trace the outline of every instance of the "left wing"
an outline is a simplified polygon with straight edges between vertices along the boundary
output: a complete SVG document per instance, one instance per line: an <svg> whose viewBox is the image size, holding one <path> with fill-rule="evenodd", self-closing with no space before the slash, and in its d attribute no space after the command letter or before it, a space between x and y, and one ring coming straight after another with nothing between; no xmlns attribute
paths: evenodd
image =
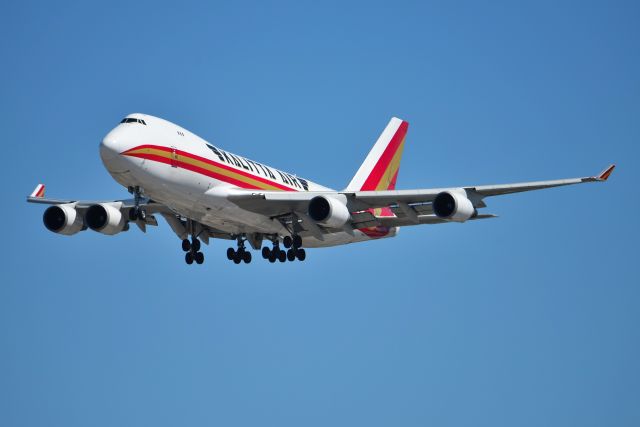
<svg viewBox="0 0 640 427"><path fill-rule="evenodd" d="M272 217L294 214L301 218L305 225L311 221L308 215L310 201L317 197L332 198L345 204L350 214L348 224L354 228L377 226L395 226L442 223L456 220L436 215L433 208L433 203L437 196L443 193L450 193L468 200L474 211L467 219L481 219L494 217L494 215L478 214L476 209L487 207L483 200L487 197L590 182L602 182L607 180L616 166L612 164L598 175L587 177L497 185L428 189L404 190L358 191L296 192L267 192L237 191L228 196L229 200L246 210ZM389 207L395 216L376 216L372 210ZM321 226L320 231L329 232L328 227ZM319 230L308 230L317 235ZM308 227L315 228L310 223Z"/></svg>

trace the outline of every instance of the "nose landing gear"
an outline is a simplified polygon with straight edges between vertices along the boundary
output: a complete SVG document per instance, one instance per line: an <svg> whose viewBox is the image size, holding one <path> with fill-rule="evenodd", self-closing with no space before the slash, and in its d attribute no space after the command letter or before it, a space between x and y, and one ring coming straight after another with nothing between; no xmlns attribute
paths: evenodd
<svg viewBox="0 0 640 427"><path fill-rule="evenodd" d="M128 187L129 192L134 195L134 207L129 210L128 216L130 221L135 221L139 220L143 222L146 220L146 212L144 208L140 206L140 201L143 196L143 190L138 186L133 187Z"/></svg>

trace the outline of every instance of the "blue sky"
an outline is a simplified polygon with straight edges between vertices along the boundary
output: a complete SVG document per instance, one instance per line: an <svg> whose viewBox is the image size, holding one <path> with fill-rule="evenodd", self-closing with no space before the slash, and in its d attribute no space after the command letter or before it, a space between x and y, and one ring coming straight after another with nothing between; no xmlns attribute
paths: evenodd
<svg viewBox="0 0 640 427"><path fill-rule="evenodd" d="M289 2L170 3L148 2L9 2L0 12L0 111L4 142L2 280L0 287L0 426L268 425L473 426L631 426L640 424L640 361L637 198L640 122L640 9L637 2L361 2ZM607 185L588 185L489 199L487 211L500 219L403 229L395 239L309 252L305 263L232 265L225 258L226 242L215 241L205 249L205 266L185 266L179 241L164 222L146 235L134 230L110 238L89 231L69 238L52 234L41 225L42 208L23 201L38 182L46 182L48 196L106 199L128 196L105 172L98 155L98 142L125 114L140 111L174 121L221 147L336 188L344 188L391 115L411 122L398 182L399 189L510 182L591 175L615 161L619 166Z"/></svg>

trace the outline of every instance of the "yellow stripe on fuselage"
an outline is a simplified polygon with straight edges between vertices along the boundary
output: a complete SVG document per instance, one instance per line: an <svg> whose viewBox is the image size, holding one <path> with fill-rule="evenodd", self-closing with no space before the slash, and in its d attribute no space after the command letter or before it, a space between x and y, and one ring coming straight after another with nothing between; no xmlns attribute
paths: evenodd
<svg viewBox="0 0 640 427"><path fill-rule="evenodd" d="M126 152L129 155L151 155L165 158L169 160L188 164L211 172L220 175L245 183L253 188L266 190L285 191L281 188L261 181L227 169L208 162L203 161L189 156L181 155L177 153L174 158L173 153L159 149L147 147Z"/></svg>

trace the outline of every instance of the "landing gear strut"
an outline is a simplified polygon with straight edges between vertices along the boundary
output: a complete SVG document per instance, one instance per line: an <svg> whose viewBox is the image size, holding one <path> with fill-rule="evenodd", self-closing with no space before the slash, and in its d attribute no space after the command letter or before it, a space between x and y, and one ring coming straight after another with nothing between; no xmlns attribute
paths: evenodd
<svg viewBox="0 0 640 427"><path fill-rule="evenodd" d="M227 258L232 261L236 264L243 262L247 264L251 262L252 258L252 253L245 249L245 238L242 236L237 236L237 243L238 247L236 251L234 248L227 248Z"/></svg>
<svg viewBox="0 0 640 427"><path fill-rule="evenodd" d="M140 201L143 196L143 190L138 186L133 187L129 187L128 191L134 195L134 207L129 210L129 220L134 221L139 220L144 222L146 219L146 212L144 208L140 207Z"/></svg>

